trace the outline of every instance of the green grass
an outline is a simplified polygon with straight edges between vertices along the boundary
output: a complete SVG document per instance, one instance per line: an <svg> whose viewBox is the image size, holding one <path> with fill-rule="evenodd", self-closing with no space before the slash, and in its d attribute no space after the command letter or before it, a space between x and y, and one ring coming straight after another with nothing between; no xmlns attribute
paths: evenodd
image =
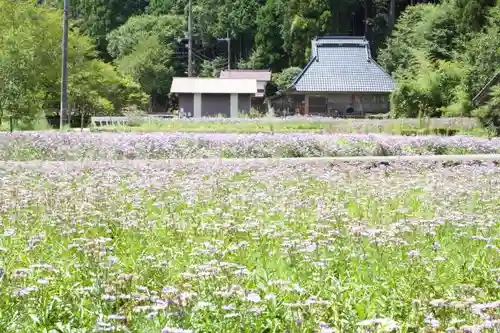
<svg viewBox="0 0 500 333"><path fill-rule="evenodd" d="M480 127L475 121L464 118L450 118L422 120L416 119L316 119L307 119L293 118L284 120L280 119L234 119L214 118L210 120L194 120L176 119L148 122L135 126L119 125L112 125L92 128L93 131L128 132L193 132L216 133L272 133L301 132L324 133L378 133L419 135L438 134L442 135L465 134L480 136L487 136L488 132Z"/></svg>
<svg viewBox="0 0 500 333"><path fill-rule="evenodd" d="M292 167L280 164L228 166L206 165L169 165L158 162L132 166L126 163L94 162L89 164L59 165L3 165L1 189L4 202L0 215L0 264L1 269L0 332L90 332L95 328L116 327L113 331L150 333L161 332L164 327L191 329L200 332L317 332L328 327L337 332L383 332L384 325L375 326L371 320L378 318L387 325L396 325L398 332L443 332L448 328L480 324L486 320L473 313L473 306L498 300L499 257L500 175L498 167L482 166L473 174L468 166L446 168L401 164L389 169L368 169L366 165L320 166L312 164ZM497 308L483 310L494 319L500 319Z"/></svg>

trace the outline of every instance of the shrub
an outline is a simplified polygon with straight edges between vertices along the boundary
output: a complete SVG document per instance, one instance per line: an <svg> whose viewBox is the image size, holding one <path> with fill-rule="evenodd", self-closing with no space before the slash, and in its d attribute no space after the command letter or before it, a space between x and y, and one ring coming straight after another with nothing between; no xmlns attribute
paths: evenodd
<svg viewBox="0 0 500 333"><path fill-rule="evenodd" d="M275 83L279 90L283 90L289 88L295 78L299 75L302 70L301 68L297 67L290 67L283 70L283 71L279 73L273 74L272 79L273 83Z"/></svg>
<svg viewBox="0 0 500 333"><path fill-rule="evenodd" d="M478 117L482 125L486 128L492 131L496 136L500 136L500 85L497 85L492 88L489 101L485 105L478 108L473 112L476 117Z"/></svg>
<svg viewBox="0 0 500 333"><path fill-rule="evenodd" d="M128 117L127 124L129 126L136 127L140 126L145 123L144 122L144 118L147 115L145 111L141 110L136 106L134 105L130 106L124 107L123 114Z"/></svg>
<svg viewBox="0 0 500 333"><path fill-rule="evenodd" d="M248 113L248 117L251 118L260 118L264 116L265 114L260 111L259 110L252 107L249 111Z"/></svg>

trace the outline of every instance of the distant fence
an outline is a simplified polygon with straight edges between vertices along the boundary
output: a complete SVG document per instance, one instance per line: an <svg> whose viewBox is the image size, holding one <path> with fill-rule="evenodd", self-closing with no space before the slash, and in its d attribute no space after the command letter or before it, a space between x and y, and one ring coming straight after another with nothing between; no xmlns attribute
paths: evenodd
<svg viewBox="0 0 500 333"><path fill-rule="evenodd" d="M70 118L69 124L67 124L67 118L65 121L66 124L73 128L87 127L90 123L91 117L87 115L85 115L83 119L83 124L81 116L78 115ZM60 124L60 116L58 115L54 115L50 116L46 116L47 121L52 128L59 128Z"/></svg>
<svg viewBox="0 0 500 333"><path fill-rule="evenodd" d="M147 122L157 121L157 120L173 118L173 115L163 115L150 115L142 117L115 116L91 116L91 124L94 126L99 126L120 125L125 125L130 121L135 119L140 120Z"/></svg>

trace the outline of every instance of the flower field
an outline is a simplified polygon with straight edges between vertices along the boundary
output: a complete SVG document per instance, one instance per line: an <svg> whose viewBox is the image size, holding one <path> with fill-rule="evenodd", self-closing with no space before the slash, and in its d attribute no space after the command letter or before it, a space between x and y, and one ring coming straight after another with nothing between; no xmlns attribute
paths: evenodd
<svg viewBox="0 0 500 333"><path fill-rule="evenodd" d="M77 133L51 132L29 133L0 134L0 160L69 160L148 159L183 158L206 158L299 157L342 156L373 156L468 154L483 154L500 153L500 138L483 138L467 136L402 136L379 134L347 134L327 135L306 133L284 134L249 134L219 133L212 134L180 133Z"/></svg>
<svg viewBox="0 0 500 333"><path fill-rule="evenodd" d="M234 166L208 160L204 163L153 161L2 162L0 163L0 332L310 332L497 332L500 328L500 165L483 162L442 163L434 162L347 163L339 164L323 163L247 162ZM51 157L75 158L71 153L86 146L96 159L113 156L115 149L140 142L172 142L171 136L132 136L124 144L122 136L67 136L61 134L50 136L28 135L1 140L2 151L15 140L26 140ZM102 144L101 151L90 144Z"/></svg>

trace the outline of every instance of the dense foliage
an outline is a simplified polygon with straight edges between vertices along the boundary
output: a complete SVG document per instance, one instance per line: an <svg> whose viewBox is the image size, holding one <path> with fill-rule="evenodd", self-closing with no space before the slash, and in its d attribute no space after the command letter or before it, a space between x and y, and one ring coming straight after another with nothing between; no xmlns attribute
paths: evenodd
<svg viewBox="0 0 500 333"><path fill-rule="evenodd" d="M473 110L472 99L500 68L500 4L490 0L449 0L437 5L426 4L408 8L396 24L396 28L386 47L379 53L378 61L398 79L398 87L392 96L392 105L395 116L470 116Z"/></svg>
<svg viewBox="0 0 500 333"><path fill-rule="evenodd" d="M139 82L145 91L152 96L165 96L169 91L172 77L178 72L178 63L174 57L175 47L178 43L177 38L182 34L184 21L181 17L173 15L145 15L133 17L120 27L108 35L108 53L116 59L116 63L120 71L129 75Z"/></svg>
<svg viewBox="0 0 500 333"><path fill-rule="evenodd" d="M497 85L492 88L490 101L484 105L474 110L473 115L478 117L482 123L484 127L489 128L498 136L500 136L500 85Z"/></svg>
<svg viewBox="0 0 500 333"><path fill-rule="evenodd" d="M193 4L193 68L196 75L212 77L228 66L243 68L270 68L273 72L274 89L287 87L299 69L304 67L310 54L310 40L316 36L336 34L351 35L364 35L370 40L373 53L383 67L397 78L398 88L391 98L394 116L413 116L470 115L482 112L473 110L472 98L500 67L500 6L496 0L341 0L337 1L317 0L195 0ZM187 69L187 0L122 0L71 0L70 98L74 111L107 113L119 110L123 105L144 103L144 93L151 96L151 106L159 105L162 110L171 106L168 93L172 76L185 76ZM59 96L60 20L62 0L16 1L0 0L1 63L0 104L2 114L34 115L41 110L56 109Z"/></svg>
<svg viewBox="0 0 500 333"><path fill-rule="evenodd" d="M61 32L61 13L47 8L33 6L32 2L0 0L0 11L2 19L0 19L0 119L10 116L20 121L30 123L44 112L48 112L58 105L60 86L60 72L61 54L60 50ZM69 101L72 106L73 113L111 113L117 111L125 104L142 104L146 96L141 91L140 87L128 77L117 72L113 66L97 58L91 40L74 29L70 35L69 64L70 75L69 80Z"/></svg>

